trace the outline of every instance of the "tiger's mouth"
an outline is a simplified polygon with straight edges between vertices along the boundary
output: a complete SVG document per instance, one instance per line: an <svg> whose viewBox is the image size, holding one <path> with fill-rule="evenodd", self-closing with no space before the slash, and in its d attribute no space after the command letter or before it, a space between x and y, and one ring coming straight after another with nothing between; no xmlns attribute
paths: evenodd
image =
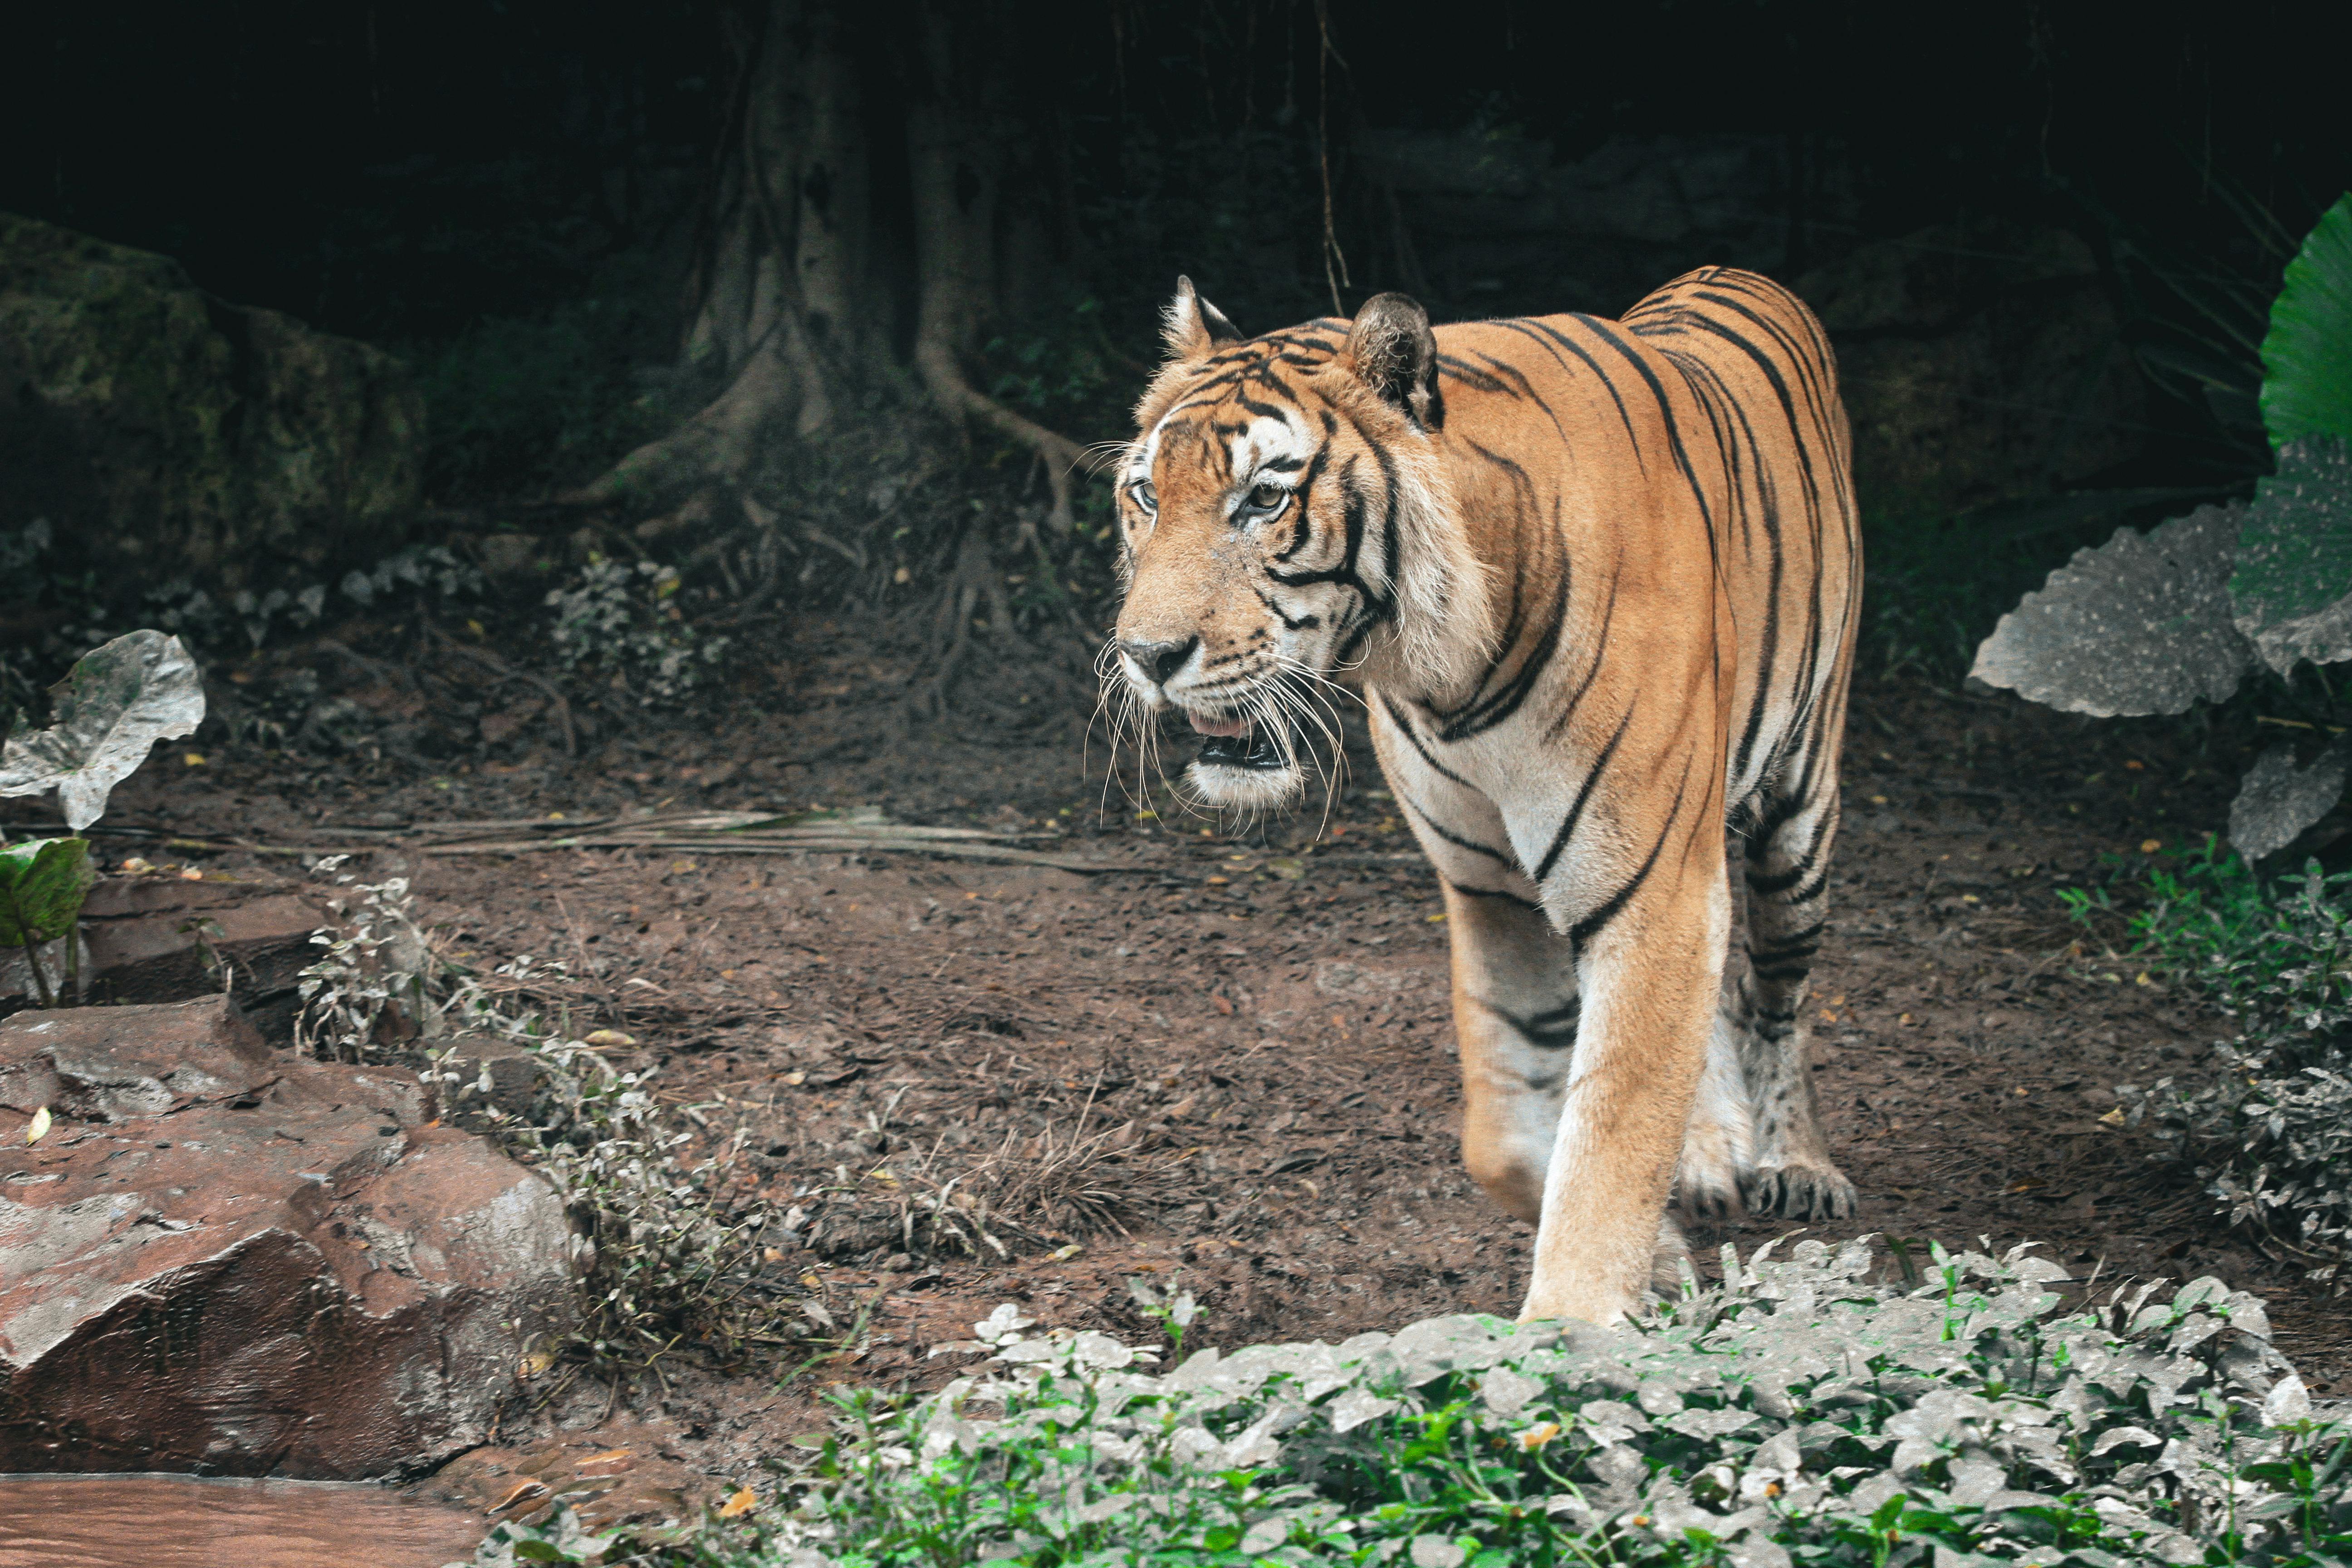
<svg viewBox="0 0 2352 1568"><path fill-rule="evenodd" d="M1202 768L1228 767L1264 773L1276 773L1290 769L1294 761L1288 737L1277 721L1273 724L1238 716L1212 716L1189 711L1187 715L1194 731L1204 737L1196 762Z"/></svg>

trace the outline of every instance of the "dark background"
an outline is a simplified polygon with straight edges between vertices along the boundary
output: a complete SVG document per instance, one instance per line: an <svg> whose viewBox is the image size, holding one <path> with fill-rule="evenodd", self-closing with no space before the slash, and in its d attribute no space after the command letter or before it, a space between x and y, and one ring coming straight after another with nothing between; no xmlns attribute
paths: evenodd
<svg viewBox="0 0 2352 1568"><path fill-rule="evenodd" d="M178 257L207 289L355 335L396 341L454 333L484 313L531 312L583 286L598 260L693 221L730 89L724 6L667 0L631 4L428 3L404 5L27 6L8 32L0 112L0 206ZM1357 128L1505 127L1573 160L1619 132L1754 132L1786 137L1790 157L1860 193L1859 231L1895 235L1969 210L2029 215L2228 257L2238 236L2227 195L2257 201L2294 230L2343 187L2347 165L2338 57L2319 44L2316 6L1976 5L1939 14L1873 5L1705 3L1560 8L1475 1L1438 6L1333 5L1328 117L1343 166ZM1177 6L1015 5L1001 8L1019 44L1006 68L1041 135L1060 141L1083 215L1147 194L1152 164L1180 147L1196 187L1218 185L1254 137L1285 132L1311 143L1317 105L1315 8L1297 0ZM1152 276L1118 282L1153 299L1175 271L1216 258L1217 246L1176 234ZM1241 198L1229 216L1263 238L1290 238L1317 216ZM1791 206L1793 272L1840 242L1839 225ZM1360 242L1360 291L1392 280ZM1225 294L1277 293L1261 280L1218 279ZM1628 301L1559 301L1604 310Z"/></svg>
<svg viewBox="0 0 2352 1568"><path fill-rule="evenodd" d="M1156 353L1156 311L1181 271L1252 331L1407 288L1445 318L1570 309L1612 313L1688 266L1728 260L1787 279L1832 320L1861 430L1863 491L1890 661L1954 661L2019 585L2134 512L2121 505L1983 525L1982 510L2079 492L2242 487L2269 461L2252 410L2263 311L2296 240L2352 178L2338 65L2318 6L1985 5L1938 9L1718 0L1607 7L1227 0L1180 6L975 2L959 8L952 79L987 110L1004 178L1031 210L993 316L965 347L974 384L1028 419L1082 443L1114 437ZM719 393L726 380L681 363L680 339L709 279L729 166L771 9L692 1L304 5L21 7L0 46L0 207L175 258L205 291L392 348L415 368L431 418L422 539L446 528L553 527L521 510L585 481ZM886 1L844 10L863 91L872 190L867 281L885 302L848 401L873 437L797 455L785 437L748 488L871 556L839 501L956 470L1015 510L1043 495L985 428L973 437L910 393L919 282L903 113L928 91L909 59L919 7ZM867 604L943 579L966 511L950 483L899 580L886 566L812 585L829 603ZM1893 306L1871 247L1892 242L1917 262ZM1921 399L1942 400L1933 440L1911 435Z"/></svg>

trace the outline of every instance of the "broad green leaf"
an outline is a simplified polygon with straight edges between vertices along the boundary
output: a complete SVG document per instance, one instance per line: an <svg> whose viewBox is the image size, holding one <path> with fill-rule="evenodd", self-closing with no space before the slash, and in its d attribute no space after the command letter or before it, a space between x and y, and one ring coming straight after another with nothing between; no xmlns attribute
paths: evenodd
<svg viewBox="0 0 2352 1568"><path fill-rule="evenodd" d="M205 710L200 673L176 637L143 629L114 639L83 657L53 691L57 722L45 731L9 737L0 756L0 796L40 794L56 788L68 826L78 832L100 818L111 788L141 765L155 741L190 735L203 720Z"/></svg>
<svg viewBox="0 0 2352 1568"><path fill-rule="evenodd" d="M23 841L0 847L0 943L13 948L54 941L70 931L97 877L89 862L87 840L76 837Z"/></svg>
<svg viewBox="0 0 2352 1568"><path fill-rule="evenodd" d="M2314 437L2281 447L2275 474L2261 480L2242 521L2234 573L2229 585L2236 626L2272 668L2284 675L2302 658L2322 666L2352 658L2352 462L2344 441Z"/></svg>
<svg viewBox="0 0 2352 1568"><path fill-rule="evenodd" d="M2103 716L2181 713L2199 699L2218 702L2231 695L2254 660L2233 622L2227 588L2243 507L2208 505L2143 534L2123 528L2104 546L2081 551L2003 618L1978 650L1971 677L2063 710Z"/></svg>
<svg viewBox="0 0 2352 1568"><path fill-rule="evenodd" d="M2347 195L2322 216L2285 270L2283 287L2272 308L2269 329L2261 348L2265 374L2260 400L2264 424L2275 447L2309 436L2352 441L2352 195Z"/></svg>

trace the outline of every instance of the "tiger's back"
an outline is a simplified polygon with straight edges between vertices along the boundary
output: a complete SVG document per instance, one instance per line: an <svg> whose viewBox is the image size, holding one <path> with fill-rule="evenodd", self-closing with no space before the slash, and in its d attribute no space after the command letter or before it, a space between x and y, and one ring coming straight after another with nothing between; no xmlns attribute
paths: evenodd
<svg viewBox="0 0 2352 1568"><path fill-rule="evenodd" d="M1783 288L1754 273L1708 267L1651 293L1617 321L1580 315L1469 322L1435 329L1448 424L1455 439L1515 453L1530 483L1511 505L1570 520L1610 514L1660 530L1652 548L1706 554L1724 602L1655 605L1683 636L1723 637L1737 653L1725 762L1726 805L1738 827L1752 827L1762 786L1815 760L1830 728L1840 724L1859 610L1860 541L1851 481L1850 437L1830 346L1812 313ZM1572 573L1580 542L1561 540L1559 570ZM1547 470L1526 456L1549 447L1559 459Z"/></svg>

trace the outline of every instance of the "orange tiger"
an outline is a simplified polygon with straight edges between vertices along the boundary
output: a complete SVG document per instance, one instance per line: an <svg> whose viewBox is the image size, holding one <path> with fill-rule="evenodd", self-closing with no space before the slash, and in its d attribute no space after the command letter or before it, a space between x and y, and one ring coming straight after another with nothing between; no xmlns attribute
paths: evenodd
<svg viewBox="0 0 2352 1568"><path fill-rule="evenodd" d="M1668 1199L1694 1213L1843 1217L1855 1199L1818 1125L1800 1009L1822 931L1862 570L1846 425L1827 338L1797 298L1758 274L1711 267L1675 279L1615 321L1573 314L1432 326L1419 303L1391 292L1358 313L1246 339L1181 279L1165 321L1171 358L1146 392L1117 479L1127 591L1115 635L1115 671L1147 709L1179 711L1205 740L1186 777L1209 804L1262 808L1297 795L1308 756L1298 723L1335 673L1359 674L1384 774L1444 887L1465 1094L1465 1163L1496 1201L1538 1228L1524 1318L1620 1319L1683 1253ZM1744 863L1745 942L1735 954L1731 861Z"/></svg>

